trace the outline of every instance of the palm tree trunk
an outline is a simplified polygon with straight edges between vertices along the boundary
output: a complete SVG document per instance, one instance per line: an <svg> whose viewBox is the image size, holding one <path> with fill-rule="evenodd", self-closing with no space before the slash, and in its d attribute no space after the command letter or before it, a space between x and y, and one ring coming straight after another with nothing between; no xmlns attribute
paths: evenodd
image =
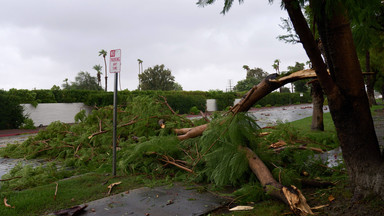
<svg viewBox="0 0 384 216"><path fill-rule="evenodd" d="M107 93L107 78L108 80L107 73L107 65L105 56L103 56L105 65L105 90Z"/></svg>

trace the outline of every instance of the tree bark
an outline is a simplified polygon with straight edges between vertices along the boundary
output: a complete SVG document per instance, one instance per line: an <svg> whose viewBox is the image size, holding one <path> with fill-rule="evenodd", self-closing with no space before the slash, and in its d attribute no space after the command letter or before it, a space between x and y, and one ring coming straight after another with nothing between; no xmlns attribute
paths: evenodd
<svg viewBox="0 0 384 216"><path fill-rule="evenodd" d="M257 177L258 178L266 193L280 200L289 205L291 209L295 214L300 215L304 215L313 214L310 208L300 190L295 187L296 186L287 187L276 181L269 170L259 157L250 149L246 147L240 147L246 151L246 156L248 160L250 168Z"/></svg>
<svg viewBox="0 0 384 216"><path fill-rule="evenodd" d="M330 109L342 150L345 163L351 180L355 190L355 195L364 195L368 194L372 191L384 198L384 175L381 155L373 124L372 117L369 108L368 99L365 91L363 79L352 37L350 26L345 9L341 3L336 4L332 7L324 5L330 2L324 2L321 17L316 15L320 36L326 52L330 73L330 75L324 72L325 63L320 61L321 57L301 10L296 0L284 0L285 6L296 31L297 32L318 76L321 85L328 97L328 101ZM332 18L325 14L325 8L334 10Z"/></svg>
<svg viewBox="0 0 384 216"><path fill-rule="evenodd" d="M373 73L375 74L366 77L367 95L368 95L369 103L370 106L375 105L377 105L374 94L374 85L376 77L376 73ZM370 72L370 54L369 50L366 51L365 60L365 68L366 72Z"/></svg>
<svg viewBox="0 0 384 216"><path fill-rule="evenodd" d="M316 80L311 83L312 85L311 91L313 107L311 129L313 130L324 131L323 112L323 106L324 100L323 91L321 87L319 82Z"/></svg>

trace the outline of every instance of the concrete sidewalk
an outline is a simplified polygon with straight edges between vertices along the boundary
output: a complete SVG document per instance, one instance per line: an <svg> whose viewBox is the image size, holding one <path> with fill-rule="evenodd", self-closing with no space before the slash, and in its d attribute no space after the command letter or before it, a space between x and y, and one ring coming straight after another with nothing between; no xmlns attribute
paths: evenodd
<svg viewBox="0 0 384 216"><path fill-rule="evenodd" d="M180 184L176 184L171 187L167 186L163 186L154 188L150 188L146 187L132 190L91 202L86 204L88 206L78 215L85 216L121 216L125 215L140 216L194 216L206 214L222 206L230 200L216 196L208 192L199 192L194 188L189 188Z"/></svg>

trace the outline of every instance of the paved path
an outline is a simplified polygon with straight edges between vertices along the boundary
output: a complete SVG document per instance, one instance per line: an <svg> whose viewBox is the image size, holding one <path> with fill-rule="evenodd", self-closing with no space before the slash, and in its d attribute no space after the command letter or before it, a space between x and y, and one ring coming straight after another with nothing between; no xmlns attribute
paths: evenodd
<svg viewBox="0 0 384 216"><path fill-rule="evenodd" d="M99 200L93 201L86 204L87 206L80 215L85 216L104 216L108 215L113 216L122 216L126 215L135 216L191 216L204 215L222 206L229 201L221 197L216 196L208 192L199 192L194 188L189 188L180 184L176 184L171 187L167 186L152 188L145 187L125 192L112 196L103 198Z"/></svg>

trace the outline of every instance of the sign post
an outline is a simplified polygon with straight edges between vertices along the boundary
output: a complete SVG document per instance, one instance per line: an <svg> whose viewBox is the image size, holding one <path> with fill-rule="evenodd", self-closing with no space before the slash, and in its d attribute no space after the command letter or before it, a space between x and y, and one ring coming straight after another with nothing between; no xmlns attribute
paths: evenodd
<svg viewBox="0 0 384 216"><path fill-rule="evenodd" d="M116 150L117 136L116 132L117 122L117 97L118 73L120 73L121 67L121 51L120 49L110 50L110 73L115 73L114 92L114 96L113 123L113 175L116 176Z"/></svg>

